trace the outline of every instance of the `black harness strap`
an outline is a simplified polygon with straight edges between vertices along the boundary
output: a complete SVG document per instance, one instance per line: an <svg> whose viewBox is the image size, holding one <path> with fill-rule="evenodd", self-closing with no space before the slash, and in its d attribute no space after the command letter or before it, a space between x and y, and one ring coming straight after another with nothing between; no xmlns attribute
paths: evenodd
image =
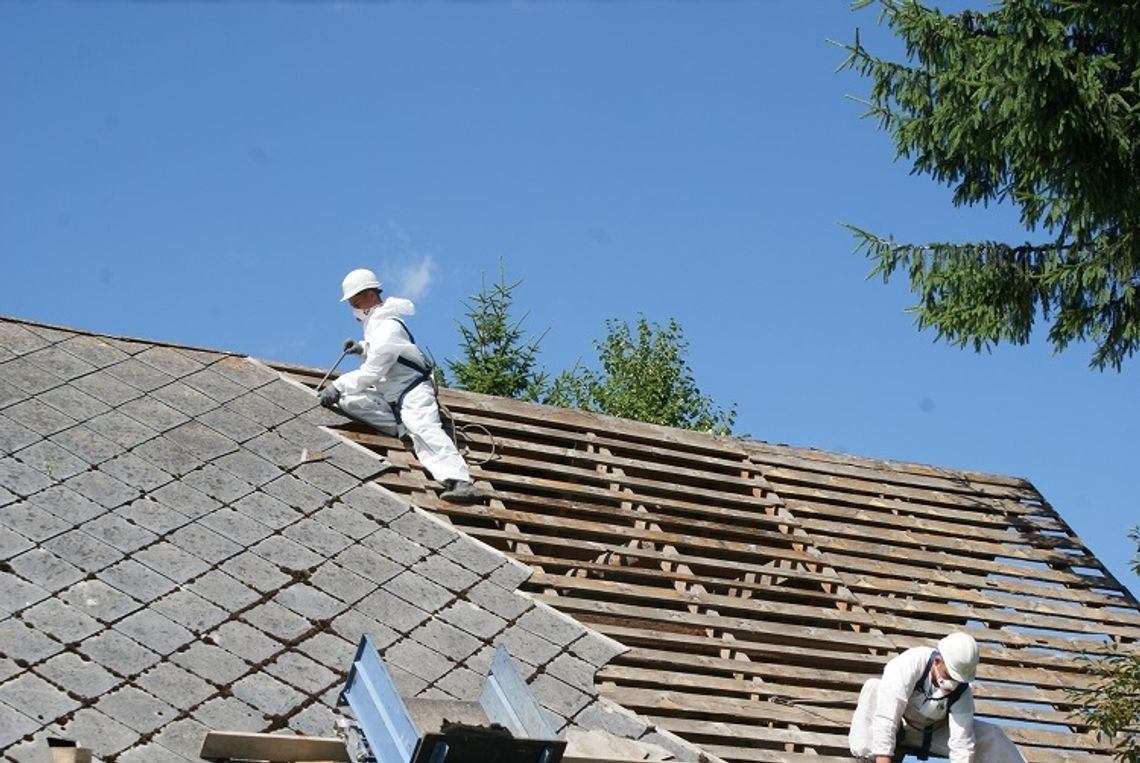
<svg viewBox="0 0 1140 763"><path fill-rule="evenodd" d="M432 368L430 364L425 366L401 355L397 357L397 363L419 373L400 393L395 402L390 404L397 424L402 425L401 411L404 399L411 390L432 378ZM410 342L415 345L414 337L404 322L400 318L392 317L403 329L408 336Z"/></svg>
<svg viewBox="0 0 1140 763"><path fill-rule="evenodd" d="M923 739L920 747L916 754L919 761L928 761L934 726L934 724L922 730ZM933 651L929 657L924 670L915 685L913 691L925 691L923 684L929 674L934 661L939 655L938 651ZM948 696L946 708L948 713L953 704L965 691L968 687L968 683L959 683ZM898 731L901 738L902 729Z"/></svg>

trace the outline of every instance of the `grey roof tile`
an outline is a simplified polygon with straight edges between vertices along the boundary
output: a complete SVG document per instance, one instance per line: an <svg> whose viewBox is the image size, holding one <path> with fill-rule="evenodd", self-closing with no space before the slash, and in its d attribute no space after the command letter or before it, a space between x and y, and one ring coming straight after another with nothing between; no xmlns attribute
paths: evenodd
<svg viewBox="0 0 1140 763"><path fill-rule="evenodd" d="M360 512L365 516L380 524L387 524L411 510L410 506L405 502L373 485L363 485L347 492L340 498L344 503Z"/></svg>
<svg viewBox="0 0 1140 763"><path fill-rule="evenodd" d="M5 655L11 660L34 663L61 652L63 647L59 642L13 618L0 619L0 644L4 644Z"/></svg>
<svg viewBox="0 0 1140 763"><path fill-rule="evenodd" d="M310 583L322 591L335 597L346 604L353 604L375 589L375 584L363 577L341 566L330 562L321 565L310 577Z"/></svg>
<svg viewBox="0 0 1140 763"><path fill-rule="evenodd" d="M356 605L355 609L367 616L401 633L408 633L427 620L431 614L413 603L400 598L385 590L378 589L366 597Z"/></svg>
<svg viewBox="0 0 1140 763"><path fill-rule="evenodd" d="M400 634L387 626L363 614L357 608L346 612L334 619L331 625L332 631L354 644L358 644L362 636L368 635L378 650L383 650L400 638Z"/></svg>
<svg viewBox="0 0 1140 763"><path fill-rule="evenodd" d="M276 427L293 418L294 414L259 395L254 392L250 392L226 403L226 409L246 417L268 428Z"/></svg>
<svg viewBox="0 0 1140 763"><path fill-rule="evenodd" d="M155 490L161 486L173 481L174 477L143 459L133 453L124 453L100 465L98 470L115 478L123 483L140 491L147 492Z"/></svg>
<svg viewBox="0 0 1140 763"><path fill-rule="evenodd" d="M436 681L453 669L454 663L443 655L413 640L405 639L387 648L383 655L386 666L403 670L429 683Z"/></svg>
<svg viewBox="0 0 1140 763"><path fill-rule="evenodd" d="M166 594L176 587L176 583L167 577L153 570L134 559L126 559L99 572L97 578L117 591L141 602L148 603Z"/></svg>
<svg viewBox="0 0 1140 763"><path fill-rule="evenodd" d="M296 583L280 590L275 596L273 600L290 610L310 620L318 621L331 619L345 610L348 606L311 585L300 583Z"/></svg>
<svg viewBox="0 0 1140 763"><path fill-rule="evenodd" d="M97 372L73 381L70 386L85 393L107 405L114 407L135 399L144 393L110 374Z"/></svg>
<svg viewBox="0 0 1140 763"><path fill-rule="evenodd" d="M97 663L83 660L75 653L67 652L56 655L36 668L37 673L63 689L87 700L101 696L121 682Z"/></svg>
<svg viewBox="0 0 1140 763"><path fill-rule="evenodd" d="M541 604L537 604L517 620L517 625L551 642L561 646L567 645L574 641L584 634L585 629L582 624L547 606Z"/></svg>
<svg viewBox="0 0 1140 763"><path fill-rule="evenodd" d="M53 514L29 502L16 502L5 509L3 520L8 528L33 541L40 542L59 535L71 529L73 524L64 521ZM0 467L0 474L4 473Z"/></svg>
<svg viewBox="0 0 1140 763"><path fill-rule="evenodd" d="M258 600L259 594L251 588L219 569L213 569L187 585L187 589L194 592L208 601L215 603L224 608L229 612L237 612Z"/></svg>
<svg viewBox="0 0 1140 763"><path fill-rule="evenodd" d="M5 408L4 414L18 423L44 437L54 434L75 425L77 420L36 399L32 398Z"/></svg>
<svg viewBox="0 0 1140 763"><path fill-rule="evenodd" d="M31 733L40 728L41 724L25 715L13 707L5 705L0 707L0 749L13 745L26 735Z"/></svg>
<svg viewBox="0 0 1140 763"><path fill-rule="evenodd" d="M308 620L274 601L267 601L248 610L241 615L241 619L262 631L283 641L290 641L298 638L310 630L312 626Z"/></svg>
<svg viewBox="0 0 1140 763"><path fill-rule="evenodd" d="M342 679L341 673L335 673L308 657L296 651L286 651L265 666L265 671L279 679L309 694L317 694L339 684Z"/></svg>
<svg viewBox="0 0 1140 763"><path fill-rule="evenodd" d="M41 439L41 435L9 417L0 413L0 451L10 453L30 445Z"/></svg>
<svg viewBox="0 0 1140 763"><path fill-rule="evenodd" d="M199 704L214 694L215 690L210 684L201 678L169 662L162 662L155 666L136 678L135 683L149 693L164 700L174 707L184 711Z"/></svg>
<svg viewBox="0 0 1140 763"><path fill-rule="evenodd" d="M262 492L271 496L306 514L311 514L327 504L330 500L330 495L288 473L262 486Z"/></svg>
<svg viewBox="0 0 1140 763"><path fill-rule="evenodd" d="M506 559L504 564L492 571L486 578L501 586L512 590L516 589L531 576L532 572L531 568L513 559Z"/></svg>
<svg viewBox="0 0 1140 763"><path fill-rule="evenodd" d="M244 515L267 527L280 530L300 520L302 516L289 504L270 495L263 491L259 491L250 494L233 503L233 508Z"/></svg>
<svg viewBox="0 0 1140 763"><path fill-rule="evenodd" d="M37 396L38 399L60 412L78 421L82 421L90 417L111 410L108 405L75 387L70 385L54 388Z"/></svg>
<svg viewBox="0 0 1140 763"><path fill-rule="evenodd" d="M446 589L411 571L406 571L399 574L385 584L385 590L430 612L438 611L455 600L454 594Z"/></svg>
<svg viewBox="0 0 1140 763"><path fill-rule="evenodd" d="M222 407L202 414L195 419L217 432L228 437L238 443L243 443L267 431L265 426L237 413Z"/></svg>
<svg viewBox="0 0 1140 763"><path fill-rule="evenodd" d="M483 641L436 618L432 618L409 634L412 639L456 661L460 662L483 647Z"/></svg>
<svg viewBox="0 0 1140 763"><path fill-rule="evenodd" d="M253 485L230 474L210 464L206 464L203 468L194 471L188 474L183 478L183 482L188 485L223 503L230 503L250 493L255 489Z"/></svg>
<svg viewBox="0 0 1140 763"><path fill-rule="evenodd" d="M253 453L281 468L288 469L301 463L301 448L283 438L275 432L267 431L245 442L243 446Z"/></svg>
<svg viewBox="0 0 1140 763"><path fill-rule="evenodd" d="M297 645L296 649L311 659L327 667L337 675L346 674L355 656L356 644L329 632L323 632L315 635Z"/></svg>
<svg viewBox="0 0 1140 763"><path fill-rule="evenodd" d="M226 572L235 578L263 593L275 590L285 584L291 578L280 571L278 567L270 562L250 552L245 552L224 562L220 567Z"/></svg>
<svg viewBox="0 0 1140 763"><path fill-rule="evenodd" d="M24 324L27 329L43 339L48 343L54 344L66 340L75 334L72 331L60 329L36 323Z"/></svg>
<svg viewBox="0 0 1140 763"><path fill-rule="evenodd" d="M149 464L155 466L172 477L181 477L199 467L200 463L193 455L173 441L164 437L157 437L138 447L132 452Z"/></svg>
<svg viewBox="0 0 1140 763"><path fill-rule="evenodd" d="M143 609L128 616L115 625L115 629L137 642L161 655L167 655L193 640L194 636L189 630L153 609Z"/></svg>
<svg viewBox="0 0 1140 763"><path fill-rule="evenodd" d="M56 598L48 598L23 612L21 616L25 623L50 636L66 644L78 642L99 631L103 627L96 620L77 608L71 606Z"/></svg>
<svg viewBox="0 0 1140 763"><path fill-rule="evenodd" d="M271 400L276 404L285 408L295 415L301 414L318 405L317 397L310 389L295 382L288 381L279 376L258 389L258 394Z"/></svg>
<svg viewBox="0 0 1140 763"><path fill-rule="evenodd" d="M203 633L223 622L229 617L229 613L199 596L183 588L153 603L151 607L156 611L196 634Z"/></svg>
<svg viewBox="0 0 1140 763"><path fill-rule="evenodd" d="M544 708L563 719L563 723L574 716L577 712L585 707L590 700L590 696L559 680L548 673L543 673L536 677L530 684L532 690Z"/></svg>
<svg viewBox="0 0 1140 763"><path fill-rule="evenodd" d="M14 456L24 464L40 472L54 481L62 481L87 469L89 464L79 459L58 445L48 440L40 440L34 444L17 452Z"/></svg>
<svg viewBox="0 0 1140 763"><path fill-rule="evenodd" d="M234 441L197 421L191 420L169 431L167 436L194 456L206 462L214 461L222 455L235 452L239 447Z"/></svg>
<svg viewBox="0 0 1140 763"><path fill-rule="evenodd" d="M412 568L414 572L456 593L463 591L480 581L480 577L466 570L455 563L437 554L432 554L416 563Z"/></svg>
<svg viewBox="0 0 1140 763"><path fill-rule="evenodd" d="M106 367L103 372L113 376L117 379L143 392L148 392L170 383L174 379L169 375L133 357L119 363Z"/></svg>
<svg viewBox="0 0 1140 763"><path fill-rule="evenodd" d="M192 718L182 718L164 727L153 737L153 741L162 747L195 762L200 761L198 754L206 734L211 729L201 722Z"/></svg>
<svg viewBox="0 0 1140 763"><path fill-rule="evenodd" d="M129 552L134 551L155 541L158 536L144 528L138 527L119 515L111 513L103 515L81 526L82 530L123 552Z"/></svg>
<svg viewBox="0 0 1140 763"><path fill-rule="evenodd" d="M236 510L228 508L221 508L201 518L200 523L223 538L228 540L243 548L250 546L271 535L272 531L269 527L245 514Z"/></svg>
<svg viewBox="0 0 1140 763"><path fill-rule="evenodd" d="M432 550L436 550L454 541L458 536L457 530L442 524L439 520L428 516L418 510L406 513L390 523L390 528L405 538L418 543Z"/></svg>
<svg viewBox="0 0 1140 763"><path fill-rule="evenodd" d="M554 658L562 649L559 645L548 641L529 631L517 626L511 626L496 637L493 644L504 646L515 659L533 666L546 664Z"/></svg>
<svg viewBox="0 0 1140 763"><path fill-rule="evenodd" d="M267 727L268 720L261 712L234 697L219 697L210 700L193 711L193 717L210 729L224 729L232 731L261 732Z"/></svg>
<svg viewBox="0 0 1140 763"><path fill-rule="evenodd" d="M486 681L486 677L466 668L458 667L441 678L436 684L438 688L457 700L467 702L478 701Z"/></svg>
<svg viewBox="0 0 1140 763"><path fill-rule="evenodd" d="M102 368L125 360L131 357L110 343L99 337L76 335L59 343L58 347L72 355L83 360L97 368Z"/></svg>
<svg viewBox="0 0 1140 763"><path fill-rule="evenodd" d="M49 591L57 591L78 581L84 577L85 573L58 556L42 548L35 547L10 560L11 569L26 580L34 580L39 585ZM0 552L0 558L5 555Z"/></svg>
<svg viewBox="0 0 1140 763"><path fill-rule="evenodd" d="M285 715L299 707L305 699L303 695L280 681L265 673L252 673L234 683L230 688L233 696L262 712L270 716Z"/></svg>
<svg viewBox="0 0 1140 763"><path fill-rule="evenodd" d="M311 519L303 519L287 527L282 531L282 535L291 539L328 558L332 558L353 543L351 539L332 529Z"/></svg>
<svg viewBox="0 0 1140 763"><path fill-rule="evenodd" d="M191 521L189 517L153 499L153 496L145 496L117 509L115 513L137 525L158 534L164 534ZM180 483L171 483L168 488L184 489L196 493ZM170 500L174 500L168 491L167 496ZM205 500L212 500L199 493ZM220 505L213 501L214 506ZM185 506L184 502L179 504Z"/></svg>
<svg viewBox="0 0 1140 763"><path fill-rule="evenodd" d="M336 563L350 570L377 585L382 584L403 570L403 566L369 549L359 545L353 545L343 551L335 557Z"/></svg>
<svg viewBox="0 0 1140 763"><path fill-rule="evenodd" d="M143 517L164 508L177 513L184 519L176 524L178 518L156 519L162 527L171 527L178 526L193 518L203 516L219 508L222 504L207 493L211 490L217 493L237 492L229 484L223 485L216 475L207 473L195 481L196 470L181 481L170 483L150 493L148 503L135 502L130 506L137 514L134 518L142 525L152 527ZM197 482L198 486L192 486L190 482ZM158 506L149 505L156 502Z"/></svg>
<svg viewBox="0 0 1140 763"><path fill-rule="evenodd" d="M0 376L9 384L30 395L40 394L63 383L62 379L56 375L22 358L6 360L0 366Z"/></svg>
<svg viewBox="0 0 1140 763"><path fill-rule="evenodd" d="M146 742L123 751L116 759L117 763L195 763L194 759L189 759L174 752L154 742Z"/></svg>
<svg viewBox="0 0 1140 763"><path fill-rule="evenodd" d="M5 617L13 613L22 611L50 597L50 592L40 586L22 579L7 572L0 571L0 617Z"/></svg>
<svg viewBox="0 0 1140 763"><path fill-rule="evenodd" d="M304 481L332 495L340 495L358 486L358 481L353 477L345 472L324 462L317 461L303 464L294 469L292 473Z"/></svg>
<svg viewBox="0 0 1140 763"><path fill-rule="evenodd" d="M156 369L172 377L179 377L195 373L203 368L204 364L187 352L179 348L153 346L134 356L139 360Z"/></svg>
<svg viewBox="0 0 1140 763"><path fill-rule="evenodd" d="M289 539L279 536L271 536L251 548L252 552L273 563L287 570L300 571L314 568L325 559L305 547Z"/></svg>
<svg viewBox="0 0 1140 763"><path fill-rule="evenodd" d="M61 446L90 465L97 465L125 451L123 446L103 436L84 425L78 425L51 436L49 440Z"/></svg>
<svg viewBox="0 0 1140 763"><path fill-rule="evenodd" d="M199 558L168 542L161 542L150 546L135 554L134 558L168 578L177 582L183 583L204 573L209 569L209 565Z"/></svg>
<svg viewBox="0 0 1140 763"><path fill-rule="evenodd" d="M2 486L0 486L0 506L5 506L18 500L18 497ZM3 546L0 542L0 555L2 555L2 550Z"/></svg>
<svg viewBox="0 0 1140 763"><path fill-rule="evenodd" d="M399 695L403 697L416 697L430 686L430 681L413 674L401 667L394 665L388 665L390 677Z"/></svg>
<svg viewBox="0 0 1140 763"><path fill-rule="evenodd" d="M22 357L62 380L69 380L86 375L96 370L95 366L57 346L50 346L29 353Z"/></svg>
<svg viewBox="0 0 1140 763"><path fill-rule="evenodd" d="M209 368L247 389L257 388L278 378L278 374L265 365L244 357L228 356L223 356Z"/></svg>
<svg viewBox="0 0 1140 763"><path fill-rule="evenodd" d="M429 553L426 548L408 540L401 535L387 528L384 528L362 539L360 543L382 555L387 557L404 566L410 566Z"/></svg>
<svg viewBox="0 0 1140 763"><path fill-rule="evenodd" d="M247 388L242 385L236 383L210 366L199 371L183 377L182 382L218 403L224 403L246 393Z"/></svg>
<svg viewBox="0 0 1140 763"><path fill-rule="evenodd" d="M127 726L143 734L152 732L166 723L172 721L177 715L176 709L154 696L132 686L124 686L104 697L96 705L97 709Z"/></svg>
<svg viewBox="0 0 1140 763"><path fill-rule="evenodd" d="M327 432L301 417L296 417L277 426L275 431L284 438L298 447L324 453L332 449L342 442L342 439Z"/></svg>
<svg viewBox="0 0 1140 763"><path fill-rule="evenodd" d="M12 404L25 399L27 393L15 387L6 381L0 376L0 410ZM0 375L2 375L4 371L3 365L0 365Z"/></svg>
<svg viewBox="0 0 1140 763"><path fill-rule="evenodd" d="M105 512L104 508L86 498L68 487L57 485L40 492L28 499L33 504L52 513L61 518L74 524L78 524L93 518Z"/></svg>
<svg viewBox="0 0 1140 763"><path fill-rule="evenodd" d="M278 478L284 474L283 470L250 451L243 448L213 460L214 464L237 477L254 485L259 486Z"/></svg>
<svg viewBox="0 0 1140 763"><path fill-rule="evenodd" d="M178 651L170 658L173 662L198 676L220 686L228 685L249 671L249 665L240 658L219 647L195 641L187 649ZM215 726L215 728L230 728L227 726Z"/></svg>
<svg viewBox="0 0 1140 763"><path fill-rule="evenodd" d="M341 503L337 503L331 506L320 509L311 516L313 521L355 540L363 538L379 529L377 523L355 510Z"/></svg>
<svg viewBox="0 0 1140 763"><path fill-rule="evenodd" d="M85 422L87 427L126 448L133 448L157 436L158 432L151 428L140 423L134 419L114 410L89 419Z"/></svg>
<svg viewBox="0 0 1140 763"><path fill-rule="evenodd" d="M314 736L329 736L330 730L337 729L336 722L346 716L322 704L312 704L290 718L288 722L289 728L300 734Z"/></svg>
<svg viewBox="0 0 1140 763"><path fill-rule="evenodd" d="M119 406L117 410L137 421L159 432L166 432L190 421L190 417L158 399L155 393L150 393Z"/></svg>
<svg viewBox="0 0 1140 763"><path fill-rule="evenodd" d="M205 522L212 514L201 520L184 526L169 535L168 539L175 545L193 549L194 555L212 564L216 564L241 552L245 548L210 529Z"/></svg>
<svg viewBox="0 0 1140 763"><path fill-rule="evenodd" d="M218 402L190 386L181 382L176 382L160 388L151 393L152 397L156 398L172 408L187 416L195 417L207 412L219 406Z"/></svg>
<svg viewBox="0 0 1140 763"><path fill-rule="evenodd" d="M71 563L89 572L99 570L121 559L122 553L79 530L73 530L45 541L42 545L52 552L67 559Z"/></svg>
<svg viewBox="0 0 1140 763"><path fill-rule="evenodd" d="M327 462L353 476L359 481L367 480L391 468L388 462L352 443L342 442L325 452Z"/></svg>
<svg viewBox="0 0 1140 763"><path fill-rule="evenodd" d="M563 653L544 667L546 673L583 692L595 693L594 677L597 667L568 654Z"/></svg>
<svg viewBox="0 0 1140 763"><path fill-rule="evenodd" d="M79 581L61 595L63 600L105 624L111 623L141 607L140 602L101 580L96 579Z"/></svg>
<svg viewBox="0 0 1140 763"><path fill-rule="evenodd" d="M506 627L507 623L504 619L474 605L467 601L457 601L439 614L440 619L483 640L489 640Z"/></svg>
<svg viewBox="0 0 1140 763"><path fill-rule="evenodd" d="M232 620L218 627L211 635L216 645L252 664L264 662L282 650L282 645L259 630L242 621Z"/></svg>
<svg viewBox="0 0 1140 763"><path fill-rule="evenodd" d="M5 320L0 322L0 344L17 355L22 355L47 346L50 342L23 325L12 321Z"/></svg>
<svg viewBox="0 0 1140 763"><path fill-rule="evenodd" d="M506 562L504 554L484 544L461 534L456 540L440 549L441 556L454 562L469 571L481 576L487 575Z"/></svg>
<svg viewBox="0 0 1140 763"><path fill-rule="evenodd" d="M140 489L126 484L110 474L99 471L86 471L64 482L65 487L93 500L106 508L114 508L128 503L140 497Z"/></svg>

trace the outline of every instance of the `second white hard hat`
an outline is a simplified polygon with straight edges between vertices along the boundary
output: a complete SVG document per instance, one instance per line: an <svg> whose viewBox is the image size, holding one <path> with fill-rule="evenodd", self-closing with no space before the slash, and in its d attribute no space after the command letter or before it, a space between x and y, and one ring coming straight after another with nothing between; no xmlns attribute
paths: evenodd
<svg viewBox="0 0 1140 763"><path fill-rule="evenodd" d="M353 270L346 275L342 282L342 287L343 295L340 301L343 302L348 300L360 292L371 288L380 289L381 285L376 276L371 270L361 268Z"/></svg>
<svg viewBox="0 0 1140 763"><path fill-rule="evenodd" d="M976 641L968 634L961 632L955 632L944 637L938 643L938 651L951 677L958 682L968 683L974 680L979 659L979 651Z"/></svg>

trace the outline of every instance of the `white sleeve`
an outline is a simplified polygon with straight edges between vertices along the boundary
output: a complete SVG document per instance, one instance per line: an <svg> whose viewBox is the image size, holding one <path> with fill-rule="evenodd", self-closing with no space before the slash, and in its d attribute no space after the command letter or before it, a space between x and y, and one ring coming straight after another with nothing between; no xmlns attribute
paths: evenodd
<svg viewBox="0 0 1140 763"><path fill-rule="evenodd" d="M392 366L396 361L405 345L409 344L404 337L405 332L403 326L395 320L386 318L370 320L366 323L364 335L365 353L364 360L359 368L340 377L333 383L343 394L357 393L386 378Z"/></svg>
<svg viewBox="0 0 1140 763"><path fill-rule="evenodd" d="M949 732L948 748L950 763L975 763L974 702L971 689L967 688L951 707L948 720Z"/></svg>
<svg viewBox="0 0 1140 763"><path fill-rule="evenodd" d="M903 713L910 695L924 668L929 651L921 648L912 648L893 658L886 665L879 685L875 710L872 720L872 734L871 753L876 756L893 756L896 737L899 730Z"/></svg>

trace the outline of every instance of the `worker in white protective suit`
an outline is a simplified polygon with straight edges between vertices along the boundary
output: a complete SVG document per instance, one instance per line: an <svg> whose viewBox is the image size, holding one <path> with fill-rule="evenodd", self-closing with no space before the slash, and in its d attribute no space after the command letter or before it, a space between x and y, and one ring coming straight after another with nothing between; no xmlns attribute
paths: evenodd
<svg viewBox="0 0 1140 763"><path fill-rule="evenodd" d="M320 393L321 404L364 422L382 432L396 436L405 432L411 437L416 457L445 489L441 497L452 502L469 503L478 499L479 495L471 480L468 467L451 439L442 428L430 364L417 346L402 318L414 314L414 304L405 298L381 298L381 285L372 271L359 268L347 274L342 283L342 302L348 302L357 321L363 323L364 338L354 349L364 356L359 369L342 375Z"/></svg>
<svg viewBox="0 0 1140 763"><path fill-rule="evenodd" d="M891 659L885 667L881 678L868 679L862 689L849 732L849 747L854 758L871 763L889 763L911 753L924 761L928 755L948 758L951 763L1025 763L1024 758L1000 727L974 718L974 700L969 683L974 680L979 657L978 645L967 633L955 632L941 639L936 647L914 647Z"/></svg>

